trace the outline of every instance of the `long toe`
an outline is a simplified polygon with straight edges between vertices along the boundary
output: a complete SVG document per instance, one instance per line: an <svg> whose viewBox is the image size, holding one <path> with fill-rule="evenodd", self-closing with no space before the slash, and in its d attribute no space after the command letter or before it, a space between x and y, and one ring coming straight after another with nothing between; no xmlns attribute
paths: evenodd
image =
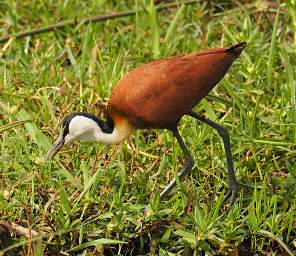
<svg viewBox="0 0 296 256"><path fill-rule="evenodd" d="M240 185L237 183L233 184L232 184L230 189L225 196L224 199L226 202L227 208L227 212L228 212L235 201L237 196L237 195Z"/></svg>
<svg viewBox="0 0 296 256"><path fill-rule="evenodd" d="M237 190L231 190L231 195L229 203L229 207L231 207L233 204L237 196Z"/></svg>

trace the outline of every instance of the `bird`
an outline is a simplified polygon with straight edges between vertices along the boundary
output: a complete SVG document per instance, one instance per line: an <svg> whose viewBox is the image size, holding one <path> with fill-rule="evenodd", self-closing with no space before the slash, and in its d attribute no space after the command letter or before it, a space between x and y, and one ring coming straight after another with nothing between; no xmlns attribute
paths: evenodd
<svg viewBox="0 0 296 256"><path fill-rule="evenodd" d="M178 125L182 117L186 115L196 119L200 122L207 124L218 132L222 139L224 147L228 177L230 200L230 205L235 199L240 185L235 176L232 157L229 132L226 127L193 110L196 105L215 87L228 71L232 64L240 55L246 46L246 41L226 48L215 48L151 61L129 72L120 79L113 89L102 118L86 112L75 112L67 116L63 120L60 134L46 154L44 159L51 160L63 146L78 141L86 141L97 142L108 145L118 144L126 139L139 129L166 129L172 132L178 143L184 156L184 161L181 171L177 174L180 180L189 174L194 164L194 159L178 131ZM176 185L176 177L160 192L160 199L165 198L173 189Z"/></svg>

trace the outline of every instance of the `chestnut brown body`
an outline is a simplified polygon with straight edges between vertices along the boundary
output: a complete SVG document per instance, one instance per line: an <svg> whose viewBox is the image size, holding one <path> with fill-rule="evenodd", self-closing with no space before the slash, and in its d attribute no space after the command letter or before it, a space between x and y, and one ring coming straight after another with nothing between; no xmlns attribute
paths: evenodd
<svg viewBox="0 0 296 256"><path fill-rule="evenodd" d="M127 118L135 128L169 128L178 123L179 119L190 111L204 97L208 94L211 90L224 76L234 61L245 47L245 42L228 48L220 48L198 52L186 55L173 57L150 62L126 74L117 84L113 90L108 105L109 112L111 117L115 114L120 114Z"/></svg>

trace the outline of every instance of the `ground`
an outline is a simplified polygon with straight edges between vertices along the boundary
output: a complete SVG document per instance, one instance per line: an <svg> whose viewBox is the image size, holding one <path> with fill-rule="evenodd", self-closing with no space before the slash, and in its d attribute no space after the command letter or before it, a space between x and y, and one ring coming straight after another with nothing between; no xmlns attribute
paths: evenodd
<svg viewBox="0 0 296 256"><path fill-rule="evenodd" d="M45 26L69 19L77 19L77 24L63 29L4 42L0 46L0 129L1 143L0 166L0 254L15 255L146 255L289 255L296 254L296 188L296 87L295 83L296 25L296 1L198 1L194 4L156 11L156 5L165 6L168 1L123 1L8 1L0 2L0 36ZM191 175L179 183L174 193L163 201L159 201L159 193L179 171L183 162L182 153L170 132L161 130L140 131L119 146L106 146L87 143L78 144L65 148L52 162L44 162L42 158L59 132L60 123L64 116L75 111L87 111L99 115L99 104L107 101L113 86L126 72L153 59L196 51L205 48L226 47L242 41L247 41L247 48L219 84L195 109L227 127L230 133L236 175L239 181L255 187L241 189L237 200L228 212L225 198L228 188L225 156L221 138L209 127L186 117L181 120L179 130L195 159L195 164ZM79 22L83 17L143 9L135 15L96 23L85 24Z"/></svg>

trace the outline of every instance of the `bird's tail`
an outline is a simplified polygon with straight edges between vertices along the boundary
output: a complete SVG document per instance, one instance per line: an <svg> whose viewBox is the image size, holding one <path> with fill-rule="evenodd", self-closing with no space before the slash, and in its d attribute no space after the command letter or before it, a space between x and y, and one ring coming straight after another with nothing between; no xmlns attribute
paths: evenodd
<svg viewBox="0 0 296 256"><path fill-rule="evenodd" d="M237 57L238 57L245 48L247 44L246 42L242 42L238 44L237 44L226 49L226 52L230 52L234 54L236 58Z"/></svg>

